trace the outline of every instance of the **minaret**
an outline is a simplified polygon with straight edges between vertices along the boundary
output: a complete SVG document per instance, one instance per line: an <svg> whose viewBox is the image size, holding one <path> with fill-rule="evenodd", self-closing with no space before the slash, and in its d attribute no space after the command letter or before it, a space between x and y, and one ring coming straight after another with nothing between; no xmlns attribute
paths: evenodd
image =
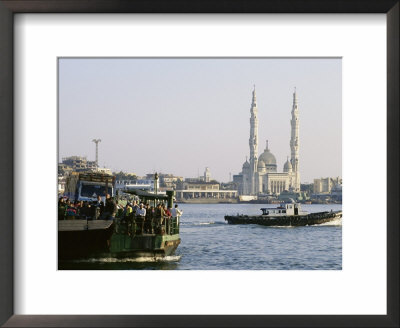
<svg viewBox="0 0 400 328"><path fill-rule="evenodd" d="M292 113L291 124L291 138L290 142L291 154L291 161L293 176L293 188L295 192L300 192L300 183L299 160L299 115L296 87L293 94L293 105L291 115Z"/></svg>
<svg viewBox="0 0 400 328"><path fill-rule="evenodd" d="M250 120L250 136L249 140L250 154L250 194L256 194L255 178L255 174L257 171L258 146L258 112L256 98L255 84L252 94L252 102L250 110L251 115Z"/></svg>

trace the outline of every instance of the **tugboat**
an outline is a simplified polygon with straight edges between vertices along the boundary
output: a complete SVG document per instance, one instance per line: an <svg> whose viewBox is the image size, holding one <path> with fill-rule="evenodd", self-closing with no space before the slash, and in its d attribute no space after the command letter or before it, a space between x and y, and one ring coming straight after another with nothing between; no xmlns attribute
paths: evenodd
<svg viewBox="0 0 400 328"><path fill-rule="evenodd" d="M173 254L180 243L179 228L179 221L176 216L164 221L161 225L152 224L151 233L143 231L143 220L133 215L125 216L121 209L113 221L100 219L94 210L92 216L78 216L70 218L66 215L58 218L58 260L71 260L89 258L126 258L149 257L156 259L163 258ZM80 200L105 196L106 194L115 195L115 177L107 174L94 173L79 173L67 181L69 196L74 195L72 199L76 201ZM143 202L167 202L169 209L173 206L174 191L167 191L166 195L152 193L140 190L132 191L127 190L126 193L134 195ZM96 190L96 196L87 193L87 189Z"/></svg>
<svg viewBox="0 0 400 328"><path fill-rule="evenodd" d="M262 214L253 216L243 215L229 216L225 216L225 220L230 224L257 224L267 226L300 226L315 225L330 222L342 217L342 211L328 211L313 213L309 213L301 210L300 204L296 203L291 203L287 204L284 204L274 208L261 208Z"/></svg>

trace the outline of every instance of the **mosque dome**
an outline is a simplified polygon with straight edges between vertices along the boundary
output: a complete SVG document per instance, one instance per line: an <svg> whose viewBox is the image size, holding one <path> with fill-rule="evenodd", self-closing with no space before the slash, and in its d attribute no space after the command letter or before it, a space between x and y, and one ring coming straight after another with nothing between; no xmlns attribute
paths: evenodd
<svg viewBox="0 0 400 328"><path fill-rule="evenodd" d="M257 168L265 168L266 166L264 161L260 160L258 162Z"/></svg>
<svg viewBox="0 0 400 328"><path fill-rule="evenodd" d="M267 142L266 148L262 154L260 155L259 160L259 161L263 161L266 165L276 165L276 159L274 155L269 151L268 146L268 139Z"/></svg>
<svg viewBox="0 0 400 328"><path fill-rule="evenodd" d="M258 161L257 170L258 172L262 173L266 171L266 166L264 162L265 161L260 160Z"/></svg>
<svg viewBox="0 0 400 328"><path fill-rule="evenodd" d="M284 165L283 171L286 172L291 172L292 170L292 166L288 158Z"/></svg>

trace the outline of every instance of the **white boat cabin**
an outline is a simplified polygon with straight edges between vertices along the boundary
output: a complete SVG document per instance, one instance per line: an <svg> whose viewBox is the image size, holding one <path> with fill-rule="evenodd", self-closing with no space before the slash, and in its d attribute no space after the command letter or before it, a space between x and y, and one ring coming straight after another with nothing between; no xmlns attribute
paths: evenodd
<svg viewBox="0 0 400 328"><path fill-rule="evenodd" d="M305 215L309 213L301 210L300 204L294 203L290 203L288 204L284 204L274 208L261 208L262 214L262 215L267 216L275 216L273 217L280 216L286 216L301 215Z"/></svg>

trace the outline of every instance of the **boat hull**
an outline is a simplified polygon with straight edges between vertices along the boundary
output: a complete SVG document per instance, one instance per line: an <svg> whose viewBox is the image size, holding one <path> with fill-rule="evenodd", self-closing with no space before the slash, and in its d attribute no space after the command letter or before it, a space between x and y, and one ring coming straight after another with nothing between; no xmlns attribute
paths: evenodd
<svg viewBox="0 0 400 328"><path fill-rule="evenodd" d="M58 260L69 259L77 259L91 256L94 254L107 252L109 250L110 240L115 228L113 221L105 222L95 222L98 223L104 223L96 226L89 227L85 220L73 220L69 221L59 221L58 240Z"/></svg>
<svg viewBox="0 0 400 328"><path fill-rule="evenodd" d="M78 220L82 222L71 222L59 221L58 242L58 260L71 260L93 258L134 258L141 257L164 258L162 257L173 255L180 242L179 234L166 235L144 234L133 234L131 235L119 233L113 221L96 222L97 226L85 226L85 220Z"/></svg>
<svg viewBox="0 0 400 328"><path fill-rule="evenodd" d="M305 215L281 216L263 216L265 215L253 216L240 215L234 216L225 216L225 220L230 224L255 224L267 226L301 226L316 225L333 221L338 219L342 217L342 211L337 211L335 212L325 212L313 213Z"/></svg>
<svg viewBox="0 0 400 328"><path fill-rule="evenodd" d="M175 251L180 243L180 239L178 234L170 235L161 235L149 234L130 236L126 235L114 234L111 239L110 250L108 256L119 258L122 257L148 257L161 258L167 256L173 255Z"/></svg>

